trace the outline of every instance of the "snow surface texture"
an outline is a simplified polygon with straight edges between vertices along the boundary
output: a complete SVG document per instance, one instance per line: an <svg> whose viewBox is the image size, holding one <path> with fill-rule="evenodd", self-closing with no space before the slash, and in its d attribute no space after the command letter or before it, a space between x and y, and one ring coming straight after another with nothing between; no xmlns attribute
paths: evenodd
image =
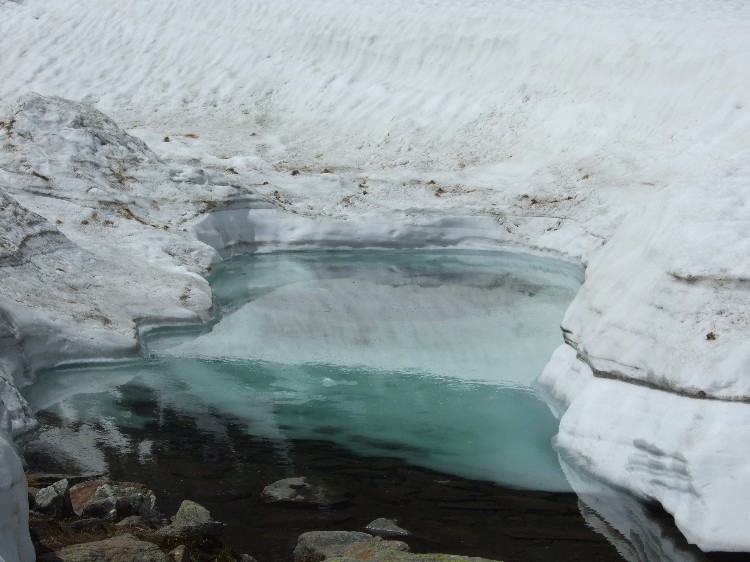
<svg viewBox="0 0 750 562"><path fill-rule="evenodd" d="M688 539L707 550L750 550L746 529L750 488L746 428L749 353L748 197L750 132L750 4L737 1L524 2L335 0L102 2L91 0L0 1L0 99L8 103L29 91L84 101L77 104L28 96L0 119L0 187L3 191L1 308L4 379L22 383L34 369L81 355L119 355L136 352L137 325L203 319L210 311L210 290L200 276L220 255L238 250L327 245L392 246L520 247L590 263L585 284L564 319L565 341L540 380L562 403L559 447L573 465L667 507ZM19 426L29 423L22 402L6 409ZM124 133L92 107L105 111L139 139Z"/></svg>

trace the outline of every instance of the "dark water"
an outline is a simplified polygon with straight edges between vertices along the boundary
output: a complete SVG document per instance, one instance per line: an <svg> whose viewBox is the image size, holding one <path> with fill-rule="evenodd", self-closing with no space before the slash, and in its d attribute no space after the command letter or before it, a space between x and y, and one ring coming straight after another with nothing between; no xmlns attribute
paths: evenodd
<svg viewBox="0 0 750 562"><path fill-rule="evenodd" d="M621 560L615 549L601 536L587 527L580 514L575 494L513 490L484 481L467 479L414 466L396 458L360 456L325 440L277 440L249 435L244 421L215 413L199 412L195 416L163 406L157 393L145 387L129 383L118 388L118 403L143 421L138 428L119 427L120 439L132 445L125 448L103 438L98 447L114 479L144 482L156 492L160 511L173 515L182 499L191 499L205 505L214 517L227 523L225 542L238 551L249 553L262 562L290 560L298 535L308 530L358 530L377 517L392 517L415 535L406 540L415 552L448 552L511 561ZM273 481L290 476L315 476L350 496L350 503L337 510L311 510L267 505L260 501L260 491ZM26 445L26 458L30 468L51 471L75 471L80 467L74 451L68 454L55 449L53 442L60 438L58 426L67 426L72 433L106 435L111 432L108 420L80 422L72 425L50 412L39 415L46 428ZM143 443L148 443L148 455L144 455Z"/></svg>

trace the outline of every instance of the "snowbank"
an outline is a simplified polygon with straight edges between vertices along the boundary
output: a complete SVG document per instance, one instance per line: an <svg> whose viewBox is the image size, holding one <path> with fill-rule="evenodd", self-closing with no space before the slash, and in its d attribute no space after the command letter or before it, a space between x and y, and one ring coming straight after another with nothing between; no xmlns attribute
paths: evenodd
<svg viewBox="0 0 750 562"><path fill-rule="evenodd" d="M577 465L613 485L624 485L638 496L662 504L689 540L705 550L747 551L750 545L742 531L750 519L745 503L750 496L750 470L746 446L750 416L747 369L750 364L750 279L746 257L750 255L749 206L743 192L750 177L747 155L741 155L685 185L675 185L661 192L647 207L635 210L590 264L583 287L567 311L562 327L567 343L559 348L539 381L569 407L562 413L557 446Z"/></svg>
<svg viewBox="0 0 750 562"><path fill-rule="evenodd" d="M748 201L750 129L750 4L738 1L529 2L324 0L267 2L175 0L104 3L94 0L0 1L0 99L10 101L30 91L81 100L80 104L31 96L0 118L0 182L3 226L0 309L21 368L6 372L20 382L35 368L86 353L137 353L137 326L155 321L196 321L210 314L210 293L201 275L226 252L247 248L391 245L395 244L495 248L511 246L552 253L590 265L584 286L563 321L565 341L540 380L562 400L559 448L568 460L603 480L666 506L687 538L705 549L750 551L750 541L741 528L747 517L745 411L748 407ZM130 136L94 109L94 105L131 130Z"/></svg>

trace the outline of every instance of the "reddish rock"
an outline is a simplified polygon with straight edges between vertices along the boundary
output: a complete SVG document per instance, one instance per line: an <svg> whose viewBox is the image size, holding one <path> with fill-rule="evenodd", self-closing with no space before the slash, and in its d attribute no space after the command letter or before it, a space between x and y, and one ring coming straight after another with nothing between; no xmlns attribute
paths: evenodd
<svg viewBox="0 0 750 562"><path fill-rule="evenodd" d="M83 508L90 500L98 488L103 485L110 482L109 480L93 480L74 485L70 489L70 497L74 513L79 516L82 514Z"/></svg>

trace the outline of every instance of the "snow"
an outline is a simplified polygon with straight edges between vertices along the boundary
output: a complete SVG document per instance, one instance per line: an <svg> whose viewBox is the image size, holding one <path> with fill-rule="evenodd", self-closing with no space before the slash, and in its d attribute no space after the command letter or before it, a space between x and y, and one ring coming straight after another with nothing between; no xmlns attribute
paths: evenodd
<svg viewBox="0 0 750 562"><path fill-rule="evenodd" d="M245 249L394 246L517 249L552 254L587 265L586 281L563 321L565 341L539 381L559 400L561 454L599 479L665 505L688 540L708 550L750 550L750 540L739 529L747 514L749 470L743 421L747 407L749 350L748 200L750 131L750 6L746 2L564 1L308 1L172 0L105 3L94 0L0 0L0 95L3 105L0 130L0 342L6 419L25 429L30 417L9 383L26 384L34 370L81 357L137 354L139 329L150 324L200 321L210 316L210 291L202 275L224 255ZM18 529L0 540L8 549L28 542ZM18 495L17 472L5 475L0 483ZM4 446L1 466L17 467L15 453ZM6 562L28 556L0 550Z"/></svg>
<svg viewBox="0 0 750 562"><path fill-rule="evenodd" d="M690 541L706 551L720 550L739 551L746 549L743 529L747 528L750 517L741 499L750 496L750 482L747 477L750 465L745 444L750 438L750 409L745 403L693 398L620 381L593 376L592 370L575 357L576 353L568 346L560 346L540 379L552 387L557 398L571 401L561 420L556 445L578 466L611 484L626 483L629 490L642 498L659 501L674 517L678 528L690 531ZM585 484L576 490L584 496L589 490Z"/></svg>

